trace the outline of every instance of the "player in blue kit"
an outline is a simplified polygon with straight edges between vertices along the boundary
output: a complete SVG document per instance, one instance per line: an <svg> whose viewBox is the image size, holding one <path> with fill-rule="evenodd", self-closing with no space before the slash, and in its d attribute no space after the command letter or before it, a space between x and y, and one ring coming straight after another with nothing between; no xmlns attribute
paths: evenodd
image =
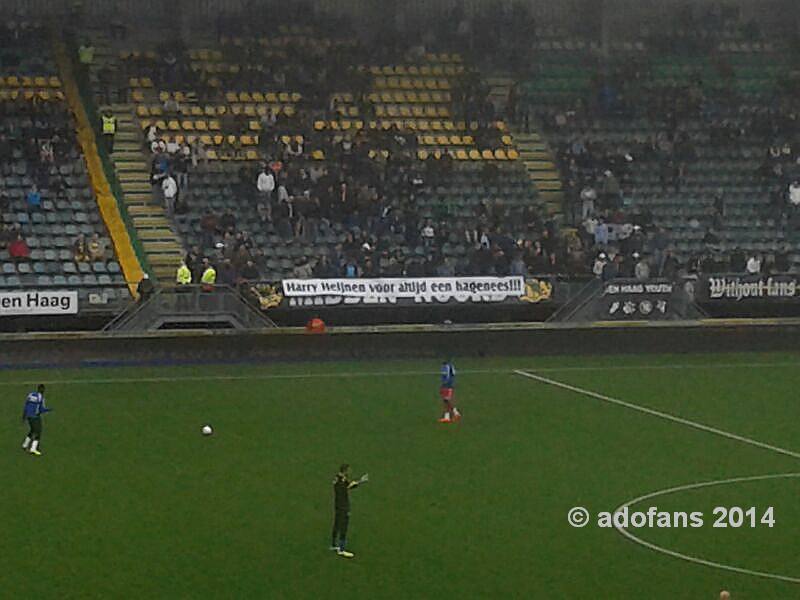
<svg viewBox="0 0 800 600"><path fill-rule="evenodd" d="M22 417L23 421L27 420L29 427L29 431L22 445L22 449L36 456L41 456L41 452L38 450L42 431L42 415L52 410L46 407L44 398L45 386L41 383L35 392L31 392L27 395Z"/></svg>
<svg viewBox="0 0 800 600"><path fill-rule="evenodd" d="M440 374L441 376L440 393L440 397L444 405L443 414L439 421L443 423L448 423L460 420L461 414L455 405L454 394L456 371L451 359L442 363Z"/></svg>

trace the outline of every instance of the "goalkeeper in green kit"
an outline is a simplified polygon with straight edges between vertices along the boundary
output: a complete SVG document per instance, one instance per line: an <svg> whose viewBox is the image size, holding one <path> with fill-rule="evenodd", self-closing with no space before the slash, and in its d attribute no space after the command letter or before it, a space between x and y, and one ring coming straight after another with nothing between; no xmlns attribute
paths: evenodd
<svg viewBox="0 0 800 600"><path fill-rule="evenodd" d="M364 474L359 480L350 480L349 464L342 464L333 482L334 490L334 501L335 515L330 550L337 550L337 555L351 559L354 555L346 550L346 539L349 520L350 508L349 491L368 481L368 474Z"/></svg>

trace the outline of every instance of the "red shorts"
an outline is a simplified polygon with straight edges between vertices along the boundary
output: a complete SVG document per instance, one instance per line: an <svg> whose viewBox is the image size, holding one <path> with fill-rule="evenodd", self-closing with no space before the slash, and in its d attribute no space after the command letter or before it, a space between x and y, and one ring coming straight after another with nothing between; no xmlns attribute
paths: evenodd
<svg viewBox="0 0 800 600"><path fill-rule="evenodd" d="M454 396L454 389L446 387L440 387L440 398L444 401L452 401Z"/></svg>

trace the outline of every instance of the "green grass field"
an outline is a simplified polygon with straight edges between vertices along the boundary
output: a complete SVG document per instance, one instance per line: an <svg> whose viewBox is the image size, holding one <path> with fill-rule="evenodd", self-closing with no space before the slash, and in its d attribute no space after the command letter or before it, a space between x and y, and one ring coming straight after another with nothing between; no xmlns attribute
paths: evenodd
<svg viewBox="0 0 800 600"><path fill-rule="evenodd" d="M798 452L800 354L730 354L585 358L460 360L457 396L465 416L459 425L439 425L438 364L415 362L289 364L0 373L1 558L0 598L360 598L711 599L727 588L735 599L800 599L800 584L689 562L628 540L613 529L568 526L567 510L583 505L594 515L648 493L689 484L768 474L800 473L800 458L779 451ZM697 529L630 529L637 537L667 550L738 568L800 579L800 477L739 482L675 492L631 507L705 512L705 526ZM332 517L332 477L343 460L352 464L354 475L370 472L370 484L353 491L349 541L354 560L341 559L328 550ZM19 418L26 391L41 380L48 382L48 402L55 410L46 417L41 459L19 449L26 430ZM513 372L519 368L585 390L659 411L776 447L768 449L524 377ZM714 506L774 507L775 526L712 528ZM199 427L208 421L216 428L214 437L202 438Z"/></svg>

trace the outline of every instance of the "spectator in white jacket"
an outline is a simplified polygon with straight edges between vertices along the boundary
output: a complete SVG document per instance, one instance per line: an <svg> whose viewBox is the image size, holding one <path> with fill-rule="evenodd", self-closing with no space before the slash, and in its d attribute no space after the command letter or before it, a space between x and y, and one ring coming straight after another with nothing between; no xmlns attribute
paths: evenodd
<svg viewBox="0 0 800 600"><path fill-rule="evenodd" d="M271 203L273 193L275 189L275 179L273 174L265 167L264 167L258 177L257 182L257 188L260 196L262 196L259 202Z"/></svg>
<svg viewBox="0 0 800 600"><path fill-rule="evenodd" d="M793 207L797 207L800 206L800 180L794 180L790 185L788 189L789 195L789 200Z"/></svg>
<svg viewBox="0 0 800 600"><path fill-rule="evenodd" d="M761 271L761 258L757 255L753 254L748 258L746 266L746 270L748 274L753 275L758 275Z"/></svg>
<svg viewBox="0 0 800 600"><path fill-rule="evenodd" d="M171 217L174 213L176 200L178 193L178 185L170 172L162 181L162 190L167 214Z"/></svg>

